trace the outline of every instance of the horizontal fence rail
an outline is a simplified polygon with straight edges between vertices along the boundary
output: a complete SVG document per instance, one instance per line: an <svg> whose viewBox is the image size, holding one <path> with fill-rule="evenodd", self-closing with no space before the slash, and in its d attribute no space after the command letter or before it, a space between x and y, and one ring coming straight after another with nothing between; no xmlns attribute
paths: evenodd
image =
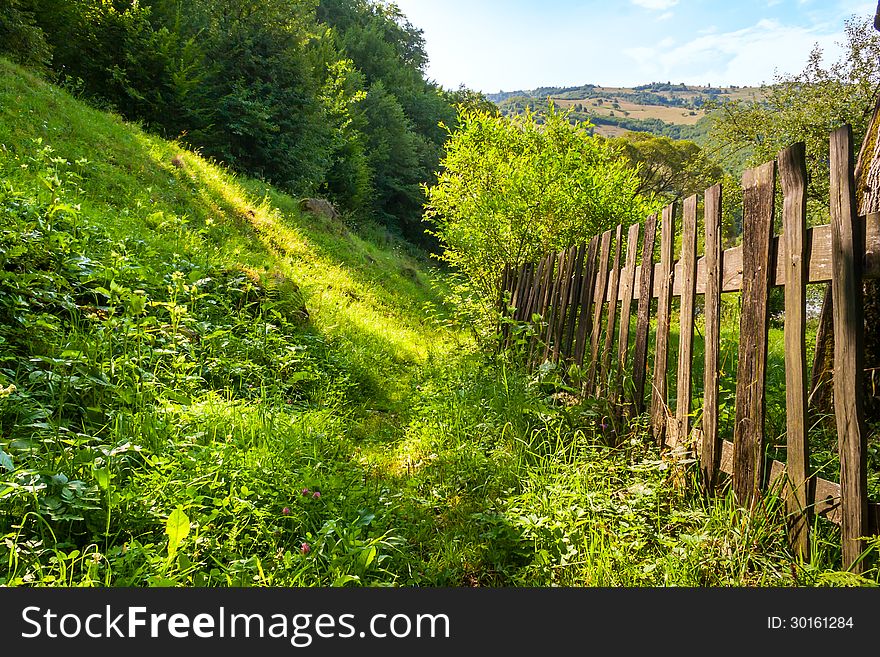
<svg viewBox="0 0 880 657"><path fill-rule="evenodd" d="M880 533L880 504L869 502L866 489L867 433L862 416L861 311L862 278L880 278L880 214L855 215L851 130L847 126L831 134L831 224L806 228L806 169L803 143L782 151L777 159L743 174L743 238L740 246L722 250L722 187L709 188L703 196L702 234L697 195L683 201L680 253L676 254L676 203L628 228L622 225L534 263L507 266L502 275L502 306L510 320L534 324L526 355L533 368L546 360L580 367L584 395L602 395L629 410L630 417L649 410L652 438L674 454L695 453L706 490L714 490L722 473L729 475L737 499L748 507L767 487L782 483L788 512L790 542L797 553L808 559L810 518L815 514L841 526L844 565L859 573L865 536ZM833 285L835 345L834 394L841 466L840 484L809 474L806 320L806 285L827 282ZM767 460L764 431L770 288L783 287L785 297L786 463ZM733 437L728 441L719 434L719 407L721 295L740 291L741 303ZM704 335L702 421L692 427L694 336L698 327ZM778 184L782 192L782 235L773 235ZM678 353L670 353L670 325L674 313L679 323ZM668 399L667 375L676 376L675 401ZM697 294L703 297L702 325L697 327ZM513 339L507 323L502 336L507 345ZM657 299L651 345L652 299ZM700 233L704 236L702 257L697 252ZM676 312L671 299L681 299Z"/></svg>

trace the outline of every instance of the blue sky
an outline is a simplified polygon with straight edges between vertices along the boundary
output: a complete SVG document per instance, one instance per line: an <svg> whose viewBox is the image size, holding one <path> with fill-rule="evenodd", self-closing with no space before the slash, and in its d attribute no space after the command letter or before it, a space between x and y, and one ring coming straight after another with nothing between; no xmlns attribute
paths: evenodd
<svg viewBox="0 0 880 657"><path fill-rule="evenodd" d="M830 62L839 56L845 20L850 16L873 17L877 0L536 0L394 0L414 25L423 30L430 61L427 75L445 87L456 88L461 84L486 93L549 86L571 86L589 83L608 86L631 86L659 80L717 86L771 83L776 73L796 73L804 67L811 49L817 42Z"/></svg>

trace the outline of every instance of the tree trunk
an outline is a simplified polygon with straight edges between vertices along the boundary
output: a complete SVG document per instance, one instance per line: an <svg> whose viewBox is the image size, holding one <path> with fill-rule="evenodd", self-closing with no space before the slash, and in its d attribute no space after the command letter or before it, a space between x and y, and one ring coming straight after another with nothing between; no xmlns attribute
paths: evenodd
<svg viewBox="0 0 880 657"><path fill-rule="evenodd" d="M880 421L880 285L877 280L865 280L863 294L865 365L865 417L868 422ZM869 127L861 147L855 171L856 196L860 216L880 211L880 97L878 97ZM831 284L827 285L817 337L816 353L812 373L810 404L816 413L833 414L831 376L833 369L833 330L831 322Z"/></svg>

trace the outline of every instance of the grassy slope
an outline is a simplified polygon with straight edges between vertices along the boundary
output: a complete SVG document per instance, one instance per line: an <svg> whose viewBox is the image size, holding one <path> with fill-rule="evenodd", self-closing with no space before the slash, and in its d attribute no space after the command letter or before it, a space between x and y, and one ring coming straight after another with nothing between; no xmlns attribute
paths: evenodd
<svg viewBox="0 0 880 657"><path fill-rule="evenodd" d="M638 425L615 437L622 446L608 449L610 407L598 399L567 405L554 371L529 380L505 359L485 359L461 331L446 327L441 278L401 243L375 229L350 230L342 224L299 213L296 201L259 182L237 177L194 154L96 111L0 59L0 219L3 268L0 287L0 410L0 584L225 585L401 584L406 585L778 585L857 582L833 570L836 540L826 526L814 535L817 557L812 565L796 565L786 550L778 503L769 499L767 513L748 516L724 499L709 509L697 495L683 494L654 448L641 440ZM166 532L170 518L189 528L185 537ZM302 298L311 317L305 323L296 311Z"/></svg>

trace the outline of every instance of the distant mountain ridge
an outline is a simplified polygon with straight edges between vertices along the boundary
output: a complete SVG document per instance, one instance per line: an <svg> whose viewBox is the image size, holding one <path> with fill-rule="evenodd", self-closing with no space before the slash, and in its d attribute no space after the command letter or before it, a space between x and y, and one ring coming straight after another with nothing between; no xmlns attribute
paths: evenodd
<svg viewBox="0 0 880 657"><path fill-rule="evenodd" d="M526 109L539 112L550 100L558 107L572 109L572 121L592 123L597 134L616 136L628 131L638 131L701 142L708 131L708 109L723 100L756 97L759 90L753 87L728 86L721 87L675 84L669 81L652 83L631 87L605 87L593 84L568 87L542 87L532 90L503 91L485 96L497 105L505 115L523 114Z"/></svg>

